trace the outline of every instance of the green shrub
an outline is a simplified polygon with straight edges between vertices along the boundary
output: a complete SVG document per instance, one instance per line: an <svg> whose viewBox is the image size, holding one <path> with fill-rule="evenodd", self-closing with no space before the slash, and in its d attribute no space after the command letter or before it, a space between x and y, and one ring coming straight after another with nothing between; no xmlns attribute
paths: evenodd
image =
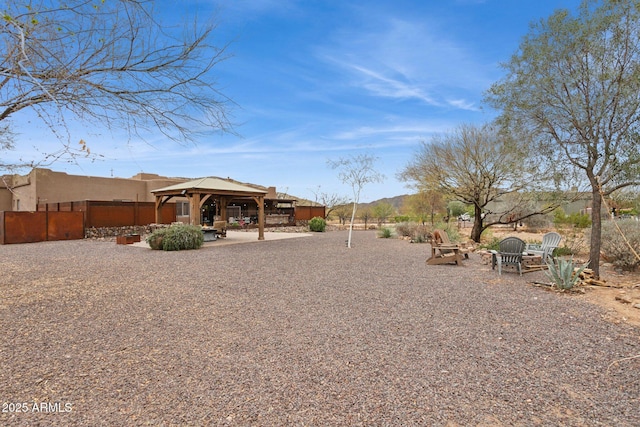
<svg viewBox="0 0 640 427"><path fill-rule="evenodd" d="M318 232L324 232L326 227L326 222L323 218L319 217L313 217L309 222L309 228L311 231Z"/></svg>
<svg viewBox="0 0 640 427"><path fill-rule="evenodd" d="M570 224L574 225L575 227L584 229L587 228L591 227L592 222L591 221L590 216L587 214L574 213L569 216L569 220Z"/></svg>
<svg viewBox="0 0 640 427"><path fill-rule="evenodd" d="M499 250L499 244L501 240L497 237L491 237L491 239L485 243L481 243L481 244L477 246L482 249L493 250Z"/></svg>
<svg viewBox="0 0 640 427"><path fill-rule="evenodd" d="M161 228L156 230L146 238L146 242L149 244L150 248L154 250L158 250L162 249L163 241L164 237L169 229L167 228Z"/></svg>
<svg viewBox="0 0 640 427"><path fill-rule="evenodd" d="M624 219L626 220L604 221L602 225L601 251L605 259L610 262L615 266L623 270L632 271L636 270L640 264L640 260L638 260L626 241L628 241L631 246L636 253L640 253L640 223L632 219ZM616 225L621 229L619 231ZM622 231L623 236L619 233Z"/></svg>
<svg viewBox="0 0 640 427"><path fill-rule="evenodd" d="M587 214L574 213L567 216L564 211L560 207L554 211L554 217L553 221L557 228L563 225L571 225L577 228L589 228L591 225L591 220L589 215Z"/></svg>
<svg viewBox="0 0 640 427"><path fill-rule="evenodd" d="M378 234L380 238L391 238L393 233L391 229L387 227L382 227L384 228L381 228Z"/></svg>
<svg viewBox="0 0 640 427"><path fill-rule="evenodd" d="M580 279L579 276L588 264L578 267L577 268L572 258L568 260L560 258L552 258L551 262L546 262L549 269L546 273L549 278L554 282L555 286L562 290L568 290L574 287Z"/></svg>
<svg viewBox="0 0 640 427"><path fill-rule="evenodd" d="M571 248L565 245L565 246L555 248L552 254L552 256L557 257L571 255L573 255L573 252Z"/></svg>
<svg viewBox="0 0 640 427"><path fill-rule="evenodd" d="M183 224L181 225L173 225L168 228L156 230L146 240L152 249L170 251L196 249L200 248L205 240L200 226L187 225Z"/></svg>
<svg viewBox="0 0 640 427"><path fill-rule="evenodd" d="M398 215L394 217L394 222L397 223L401 223L410 221L410 217L407 215Z"/></svg>

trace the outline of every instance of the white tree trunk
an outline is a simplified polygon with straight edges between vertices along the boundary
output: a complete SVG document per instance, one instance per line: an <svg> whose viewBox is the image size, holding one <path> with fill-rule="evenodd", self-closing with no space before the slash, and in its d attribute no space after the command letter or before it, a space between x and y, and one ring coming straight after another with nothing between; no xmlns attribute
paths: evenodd
<svg viewBox="0 0 640 427"><path fill-rule="evenodd" d="M351 244L352 234L355 217L357 207L357 203L355 202L354 201L353 207L350 225L349 230L347 245L348 248L351 248Z"/></svg>

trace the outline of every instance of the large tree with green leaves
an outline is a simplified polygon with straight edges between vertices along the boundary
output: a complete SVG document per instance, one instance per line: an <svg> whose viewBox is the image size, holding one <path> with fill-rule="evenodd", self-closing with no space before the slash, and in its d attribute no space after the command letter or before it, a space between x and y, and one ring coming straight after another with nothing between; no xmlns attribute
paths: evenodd
<svg viewBox="0 0 640 427"><path fill-rule="evenodd" d="M474 222L470 238L479 243L483 231L490 226L498 224L510 224L534 215L548 212L555 207L552 203L534 204L540 208L531 211L532 199L550 194L537 191L544 178L537 163L527 161L528 147L506 134L502 134L497 127L490 125L479 126L469 125L461 125L449 133L434 136L431 140L422 144L420 149L399 176L403 180L414 183L419 190L426 191L437 191L450 200L456 200L474 207Z"/></svg>
<svg viewBox="0 0 640 427"><path fill-rule="evenodd" d="M417 193L406 197L403 206L403 211L404 209L424 225L427 220L430 220L432 226L435 225L435 220L436 214L445 210L446 204L442 194L438 191L434 190L422 190Z"/></svg>
<svg viewBox="0 0 640 427"><path fill-rule="evenodd" d="M0 149L11 149L16 143L9 120L22 110L34 110L59 139L63 147L55 153L39 153L45 157L73 156L75 152L87 153L92 141L83 141L83 135L72 135L68 123L74 121L91 122L114 129L125 129L129 135L140 137L149 130L158 131L170 138L180 141L190 140L199 131L230 130L230 123L227 117L229 100L217 90L213 68L226 57L226 46L217 46L213 41L214 24L187 24L184 28L177 22L160 22L154 11L154 2L147 0L72 0L63 2L51 0L13 0L5 2L2 15L0 70ZM0 161L0 170L32 165L29 161L18 165Z"/></svg>
<svg viewBox="0 0 640 427"><path fill-rule="evenodd" d="M371 208L373 218L374 217L377 220L378 226L382 226L383 223L393 216L396 210L394 206L387 202L379 202Z"/></svg>
<svg viewBox="0 0 640 427"><path fill-rule="evenodd" d="M602 198L620 189L640 182L640 0L607 0L600 2L584 0L575 16L566 10L558 10L550 17L535 24L523 40L518 50L504 66L507 73L503 79L492 86L487 97L489 103L502 111L501 122L509 128L527 132L533 139L536 151L548 159L549 164L555 166L558 177L576 171L578 179L587 184L592 194L592 228L590 246L590 267L599 276Z"/></svg>

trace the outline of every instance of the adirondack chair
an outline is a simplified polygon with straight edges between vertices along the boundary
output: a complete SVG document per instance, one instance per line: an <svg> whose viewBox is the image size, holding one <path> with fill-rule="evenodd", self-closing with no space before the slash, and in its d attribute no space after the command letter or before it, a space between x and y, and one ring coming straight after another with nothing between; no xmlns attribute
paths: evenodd
<svg viewBox="0 0 640 427"><path fill-rule="evenodd" d="M520 275L522 275L522 265L523 253L527 243L516 237L508 237L499 242L499 247L498 251L494 250L491 251L492 255L492 269L494 269L497 264L499 273L501 276L502 265L512 265L516 266Z"/></svg>
<svg viewBox="0 0 640 427"><path fill-rule="evenodd" d="M443 230L437 229L432 233L431 244L431 257L426 260L427 264L432 265L451 263L455 263L458 265L462 265L462 256L469 258L468 254L469 250L451 242L447 233Z"/></svg>
<svg viewBox="0 0 640 427"><path fill-rule="evenodd" d="M541 244L527 244L525 250L528 254L535 255L540 255L544 263L552 256L554 249L558 247L561 240L561 236L555 232L549 232L544 235Z"/></svg>

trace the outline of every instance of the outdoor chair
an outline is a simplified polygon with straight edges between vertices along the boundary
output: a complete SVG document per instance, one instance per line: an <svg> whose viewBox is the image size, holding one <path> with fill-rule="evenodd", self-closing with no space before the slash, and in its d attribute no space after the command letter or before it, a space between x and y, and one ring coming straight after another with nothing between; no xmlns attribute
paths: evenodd
<svg viewBox="0 0 640 427"><path fill-rule="evenodd" d="M558 247L561 240L560 234L553 232L549 232L544 235L541 244L527 244L525 250L528 254L541 256L542 262L547 262L548 258L552 257L553 251Z"/></svg>
<svg viewBox="0 0 640 427"><path fill-rule="evenodd" d="M462 265L462 256L469 258L468 254L469 250L457 244L451 242L447 233L443 230L437 229L432 233L432 237L430 242L431 246L431 257L426 260L427 264L434 265L450 263L454 263L458 265Z"/></svg>
<svg viewBox="0 0 640 427"><path fill-rule="evenodd" d="M213 222L213 228L217 230L217 236L220 237L226 237L227 229L227 222L223 220L218 220Z"/></svg>
<svg viewBox="0 0 640 427"><path fill-rule="evenodd" d="M502 266L505 265L512 265L516 266L520 275L522 275L522 267L523 253L527 244L522 239L515 237L508 237L499 242L499 247L498 251L494 250L491 250L492 256L492 269L494 269L497 264L499 273L501 276Z"/></svg>

